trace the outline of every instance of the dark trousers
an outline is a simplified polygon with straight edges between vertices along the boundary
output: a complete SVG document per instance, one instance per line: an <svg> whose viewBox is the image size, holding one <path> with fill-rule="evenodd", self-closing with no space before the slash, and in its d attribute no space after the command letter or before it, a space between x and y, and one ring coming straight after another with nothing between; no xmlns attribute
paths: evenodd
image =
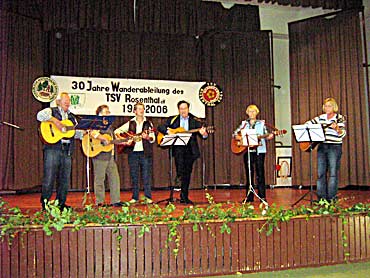
<svg viewBox="0 0 370 278"><path fill-rule="evenodd" d="M265 153L256 154L258 153L256 152L250 152L251 177L251 183L253 187L254 183L254 178L256 173L258 192L258 196L261 198L266 198L265 187L265 180L264 167ZM244 162L247 180L247 185L246 183L247 190L247 194L249 190L249 183L250 185L249 178L248 157L248 153L247 151L244 155ZM254 197L253 193L251 191L247 197L248 202L249 201L253 201Z"/></svg>
<svg viewBox="0 0 370 278"><path fill-rule="evenodd" d="M174 147L173 150L173 154L175 159L175 163L177 176L180 180L181 182L181 196L180 194L181 199L186 200L188 199L189 184L190 184L191 177L193 165L195 160L194 160L190 146L185 146L187 147Z"/></svg>
<svg viewBox="0 0 370 278"><path fill-rule="evenodd" d="M65 204L68 191L69 183L70 183L71 167L72 160L69 148L63 149L44 149L44 170L42 186L41 203L44 208L44 202L45 198L47 201L51 198L53 187L56 180L56 190L57 192L56 199L59 203L59 206L63 207Z"/></svg>
<svg viewBox="0 0 370 278"><path fill-rule="evenodd" d="M143 179L144 193L145 197L152 199L151 193L152 173L152 157L145 157L143 150L137 152L131 152L128 156L128 160L133 191L132 199L139 200L139 175L141 170L142 175Z"/></svg>

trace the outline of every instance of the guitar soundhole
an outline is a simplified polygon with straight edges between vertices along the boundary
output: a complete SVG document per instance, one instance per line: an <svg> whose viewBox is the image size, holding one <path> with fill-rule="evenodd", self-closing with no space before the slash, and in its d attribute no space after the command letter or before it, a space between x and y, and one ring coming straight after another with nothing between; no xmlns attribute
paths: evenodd
<svg viewBox="0 0 370 278"><path fill-rule="evenodd" d="M91 137L89 140L90 141L90 145L91 151L94 151L94 148Z"/></svg>
<svg viewBox="0 0 370 278"><path fill-rule="evenodd" d="M55 137L53 130L53 128L51 124L49 124L50 132L52 137Z"/></svg>

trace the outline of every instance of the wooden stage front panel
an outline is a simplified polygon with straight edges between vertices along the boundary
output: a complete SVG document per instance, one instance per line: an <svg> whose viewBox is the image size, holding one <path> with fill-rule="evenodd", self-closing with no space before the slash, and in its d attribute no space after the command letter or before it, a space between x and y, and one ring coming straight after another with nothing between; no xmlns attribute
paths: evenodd
<svg viewBox="0 0 370 278"><path fill-rule="evenodd" d="M9 248L7 240L1 242L0 253L0 278L31 277L82 277L183 277L187 275L213 275L230 274L238 272L251 272L333 264L346 262L365 261L370 259L370 217L362 214L341 218L337 216L319 216L308 219L297 217L279 225L280 232L275 230L269 237L265 232L257 232L266 221L260 219L239 221L230 224L231 230L230 234L220 232L221 223L202 224L198 231L193 231L193 224L183 224L178 226L180 237L179 253L176 257L173 252L175 245L174 241L167 242L169 228L162 224L151 227L150 231L140 236L141 226L137 225L116 228L112 226L90 226L74 232L71 226L48 237L40 227L34 227L29 231L16 237ZM343 235L348 239L343 244Z"/></svg>

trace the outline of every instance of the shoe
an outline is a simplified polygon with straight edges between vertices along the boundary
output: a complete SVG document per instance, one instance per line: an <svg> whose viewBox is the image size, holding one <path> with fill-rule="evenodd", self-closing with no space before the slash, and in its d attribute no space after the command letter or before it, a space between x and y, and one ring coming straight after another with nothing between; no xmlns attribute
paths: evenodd
<svg viewBox="0 0 370 278"><path fill-rule="evenodd" d="M188 199L180 199L180 203L189 204L194 205L193 201L191 201L191 200L187 198Z"/></svg>
<svg viewBox="0 0 370 278"><path fill-rule="evenodd" d="M72 207L68 205L65 204L60 206L60 211L63 211L64 209L68 210L73 208Z"/></svg>
<svg viewBox="0 0 370 278"><path fill-rule="evenodd" d="M149 198L145 198L144 203L145 204L152 204L153 202L153 200Z"/></svg>
<svg viewBox="0 0 370 278"><path fill-rule="evenodd" d="M124 204L121 202L117 202L110 205L113 207L122 207Z"/></svg>
<svg viewBox="0 0 370 278"><path fill-rule="evenodd" d="M133 204L137 203L139 201L135 199L131 199L128 203Z"/></svg>
<svg viewBox="0 0 370 278"><path fill-rule="evenodd" d="M254 202L254 198L252 198L248 197L241 202L245 203L250 203Z"/></svg>

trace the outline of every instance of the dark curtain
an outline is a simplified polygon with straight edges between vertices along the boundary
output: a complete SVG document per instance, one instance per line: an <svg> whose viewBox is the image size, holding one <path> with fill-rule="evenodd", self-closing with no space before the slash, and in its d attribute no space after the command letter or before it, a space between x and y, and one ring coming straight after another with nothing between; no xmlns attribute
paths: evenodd
<svg viewBox="0 0 370 278"><path fill-rule="evenodd" d="M232 133L242 121L247 118L245 111L248 104L256 104L261 110L259 117L272 125L274 124L274 98L271 79L270 32L252 32L247 34L233 33L221 33L202 37L202 48L204 52L202 56L202 74L201 79L211 81L221 85L224 92L223 102L214 108L208 109L209 120L216 126L216 134L210 138L208 143L204 145L207 151L205 157L206 165L205 184L244 184L246 179L242 155L238 156L231 153L230 146L230 141ZM275 158L274 146L272 142L268 142L268 153L265 164L266 170L266 184L273 184L274 180Z"/></svg>
<svg viewBox="0 0 370 278"><path fill-rule="evenodd" d="M211 80L222 85L225 93L222 103L215 108L208 108L206 123L216 126L216 135L211 135L207 141L199 140L204 149L202 158L196 162L192 179L192 186L198 188L204 184L238 184L245 181L244 167L241 158L230 153L230 141L231 133L245 116L245 109L248 104L255 103L262 108L261 116L270 123L274 123L274 102L271 87L271 73L269 32L254 32L246 34L236 33L209 35L198 38L181 35L174 35L115 33L106 32L100 33L82 31L64 35L60 40L51 34L49 43L50 53L50 73L64 75L141 78L150 79L163 79L192 81L201 80ZM168 152L155 145L154 152L154 179L153 183L155 187L163 187L168 186L168 173L169 165ZM86 161L79 149L74 159L74 168L72 187L79 188L85 184L85 168L81 167ZM130 189L130 182L126 155L119 155L118 160L123 188ZM274 157L272 153L267 158L267 179L269 183L273 183ZM130 117L117 117L115 126L122 124ZM153 119L155 126L160 124L165 120L160 118ZM203 176L203 166L206 169Z"/></svg>
<svg viewBox="0 0 370 278"><path fill-rule="evenodd" d="M63 1L57 0L5 0L0 5L6 10L40 19L43 24L44 31L58 30L60 29L73 30L86 29L134 32L145 32L167 34L175 34L198 35L210 30L256 31L260 29L259 14L258 6L236 5L230 9L224 9L220 3L205 2L200 0L111 0L98 0L94 1L86 0L67 0Z"/></svg>
<svg viewBox="0 0 370 278"><path fill-rule="evenodd" d="M2 17L1 34L2 80L1 116L20 125L25 124L28 131L23 133L1 126L1 140L15 143L1 146L1 164L2 176L0 189L22 189L41 184L42 174L42 143L38 140L36 114L43 106L31 96L32 83L38 76L61 75L182 80L187 81L213 81L220 85L224 92L224 101L215 108L207 108L206 123L216 125L216 132L205 141L199 140L203 150L202 158L195 163L191 187L198 188L205 184L235 184L244 183L245 179L242 160L229 151L231 133L245 116L245 107L253 102L261 108L261 118L273 124L274 107L271 85L270 43L267 32L244 32L259 29L258 7L238 6L230 11L222 8L219 4L196 1L137 1L136 24L133 28L133 1L47 1L51 10L47 13L42 0L12 6L13 11L23 14L33 10L34 19L13 14ZM154 188L167 187L169 166L168 151L154 146ZM86 189L86 161L78 141L73 161L71 189ZM118 162L122 188L131 189L126 155L118 155ZM272 183L274 159L270 155L266 164L268 183ZM171 10L175 7L177 17L159 18L158 9ZM131 117L116 117L115 128ZM163 122L163 118L153 118L155 126ZM200 10L192 14L195 4ZM36 20L42 14L42 23ZM146 30L153 23L155 28ZM269 145L270 154L273 148ZM92 187L92 171L90 182Z"/></svg>
<svg viewBox="0 0 370 278"><path fill-rule="evenodd" d="M36 112L41 108L41 104L34 99L32 95L32 84L35 79L43 74L43 38L41 28L39 21L0 10L0 41L1 45L0 50L1 59L0 66L0 92L1 96L0 109L0 120L15 124L24 128L24 131L17 130L5 125L0 125L0 188L3 190L9 190L23 188L28 188L41 183L42 173L42 166L40 156L42 159L42 151L40 145L34 143L38 141L37 123L35 121Z"/></svg>
<svg viewBox="0 0 370 278"><path fill-rule="evenodd" d="M344 141L340 173L340 185L369 185L370 176L369 171L369 129L368 122L369 116L367 108L367 97L364 82L363 57L359 14L356 10L336 14L334 18L327 19L322 17L289 24L290 50L290 65L292 120L293 124L303 123L317 115L322 113L322 101L328 97L334 97L339 105L340 113L346 115L347 136ZM293 184L309 184L309 154L300 152L297 144L293 144ZM316 151L313 155L313 175L315 180L317 170Z"/></svg>
<svg viewBox="0 0 370 278"><path fill-rule="evenodd" d="M186 1L180 0L171 0L173 1L161 0L156 1L148 0L138 0L137 3L138 10L137 15L137 30L141 32L152 32L176 34L199 35L209 31L220 31L224 30L233 31L240 31L244 32L260 30L259 14L258 6L250 6L236 5L229 9L225 9L218 3L214 3L195 0L190 0Z"/></svg>

